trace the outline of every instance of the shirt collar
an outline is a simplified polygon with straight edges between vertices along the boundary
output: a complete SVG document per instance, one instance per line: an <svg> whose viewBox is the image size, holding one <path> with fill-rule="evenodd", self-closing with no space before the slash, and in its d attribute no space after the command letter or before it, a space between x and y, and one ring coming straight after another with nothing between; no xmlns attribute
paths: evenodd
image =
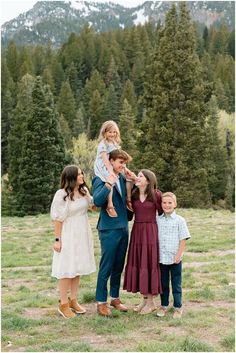
<svg viewBox="0 0 236 353"><path fill-rule="evenodd" d="M166 218L170 217L169 218L175 219L176 217L177 216L175 211L174 211L168 216L166 216L164 212L162 215L159 216L162 218L166 217Z"/></svg>

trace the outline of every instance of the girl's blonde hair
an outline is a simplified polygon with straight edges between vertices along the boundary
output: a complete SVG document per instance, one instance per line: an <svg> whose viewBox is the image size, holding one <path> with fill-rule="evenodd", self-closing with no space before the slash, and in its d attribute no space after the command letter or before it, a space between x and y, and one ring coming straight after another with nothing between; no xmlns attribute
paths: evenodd
<svg viewBox="0 0 236 353"><path fill-rule="evenodd" d="M119 144L121 143L120 132L118 126L115 121L111 120L108 121L104 122L100 130L99 136L98 141L99 139L99 142L104 139L106 140L105 133L106 135L106 131L107 132L113 128L116 130L117 134L115 140L116 143Z"/></svg>

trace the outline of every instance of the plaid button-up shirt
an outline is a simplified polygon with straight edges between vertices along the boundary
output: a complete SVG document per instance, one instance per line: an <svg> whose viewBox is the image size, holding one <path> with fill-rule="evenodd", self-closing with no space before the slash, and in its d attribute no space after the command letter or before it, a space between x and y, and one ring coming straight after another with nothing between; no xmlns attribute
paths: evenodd
<svg viewBox="0 0 236 353"><path fill-rule="evenodd" d="M178 215L174 212L170 215L166 216L164 213L157 218L158 228L159 245L160 251L160 257L159 262L163 264L169 265L174 263L174 257L177 253L180 245L180 241L184 239L188 239L191 237L185 220L184 218Z"/></svg>

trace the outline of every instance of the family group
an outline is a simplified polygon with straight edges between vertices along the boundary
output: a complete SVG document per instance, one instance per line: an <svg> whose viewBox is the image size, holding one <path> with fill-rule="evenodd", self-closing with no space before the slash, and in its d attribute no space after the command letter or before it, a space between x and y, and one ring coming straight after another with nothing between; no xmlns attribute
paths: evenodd
<svg viewBox="0 0 236 353"><path fill-rule="evenodd" d="M116 123L111 120L104 123L101 127L96 159L94 165L94 177L92 181L92 197L84 180L83 172L78 166L70 165L65 167L61 176L61 187L54 196L51 208L51 217L54 223L54 233L55 237L52 267L52 277L57 277L60 297L58 311L64 318L72 318L79 314L86 314L86 309L76 301L81 276L90 274L96 271L92 233L88 217L88 209L94 205L100 208L100 212L97 227L101 249L101 255L97 277L96 296L97 313L102 316L111 317L113 309L125 312L132 310L141 315L149 314L155 311L157 316L162 317L166 315L169 305L170 279L172 288L174 313L173 318L182 318L182 260L186 241L190 236L185 219L177 214L175 210L177 203L176 196L171 192L162 193L158 188L156 176L151 170L143 169L136 174L127 168L127 164L132 160L131 156L120 148L121 139L119 129ZM140 304L131 308L120 301L121 276L125 266L123 289L128 292L140 293L142 297ZM134 218L129 241L128 221ZM154 299L159 293L161 302L158 308L155 304ZM110 285L109 292L110 300L108 304L108 280ZM126 260L127 247L128 251Z"/></svg>

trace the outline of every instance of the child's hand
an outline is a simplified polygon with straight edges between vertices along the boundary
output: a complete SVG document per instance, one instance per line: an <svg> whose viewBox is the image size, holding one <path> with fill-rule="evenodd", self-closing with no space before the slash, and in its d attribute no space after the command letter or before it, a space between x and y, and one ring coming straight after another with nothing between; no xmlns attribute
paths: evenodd
<svg viewBox="0 0 236 353"><path fill-rule="evenodd" d="M175 257L174 255L174 263L176 264L180 263L181 259L181 256L180 255L176 255Z"/></svg>
<svg viewBox="0 0 236 353"><path fill-rule="evenodd" d="M113 185L116 181L117 177L113 172L112 174L110 174L108 178L106 180L107 182Z"/></svg>
<svg viewBox="0 0 236 353"><path fill-rule="evenodd" d="M135 175L136 174L127 169L125 169L125 173L128 178L135 182L137 178L137 176Z"/></svg>

